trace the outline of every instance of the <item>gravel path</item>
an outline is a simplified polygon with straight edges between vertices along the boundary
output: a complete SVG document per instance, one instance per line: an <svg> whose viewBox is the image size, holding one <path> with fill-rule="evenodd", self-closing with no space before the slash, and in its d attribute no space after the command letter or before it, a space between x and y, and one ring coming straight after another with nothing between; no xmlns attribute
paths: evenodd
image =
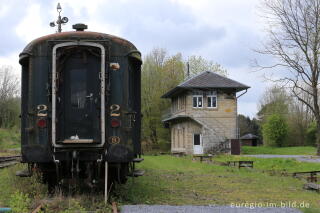
<svg viewBox="0 0 320 213"><path fill-rule="evenodd" d="M248 208L239 208L227 206L179 206L159 205L125 205L121 207L121 213L302 213L302 212L296 209L290 208L256 208L252 209Z"/></svg>
<svg viewBox="0 0 320 213"><path fill-rule="evenodd" d="M320 157L316 156L306 155L280 155L264 154L261 154L257 155L241 155L244 156L248 157L265 158L293 158L297 160L298 161L303 162L307 162L320 163Z"/></svg>

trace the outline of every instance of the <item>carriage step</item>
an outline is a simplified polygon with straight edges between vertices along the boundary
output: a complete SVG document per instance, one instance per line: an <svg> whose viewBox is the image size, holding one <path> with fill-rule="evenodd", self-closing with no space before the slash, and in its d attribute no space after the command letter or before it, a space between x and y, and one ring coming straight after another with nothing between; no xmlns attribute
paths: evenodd
<svg viewBox="0 0 320 213"><path fill-rule="evenodd" d="M138 163L142 162L144 159L142 158L135 158L134 157L133 162Z"/></svg>
<svg viewBox="0 0 320 213"><path fill-rule="evenodd" d="M30 177L33 175L27 170L21 170L23 171L18 171L16 172L16 176L23 177Z"/></svg>
<svg viewBox="0 0 320 213"><path fill-rule="evenodd" d="M143 176L145 172L144 170L134 170L133 173L132 173L128 176L136 177Z"/></svg>

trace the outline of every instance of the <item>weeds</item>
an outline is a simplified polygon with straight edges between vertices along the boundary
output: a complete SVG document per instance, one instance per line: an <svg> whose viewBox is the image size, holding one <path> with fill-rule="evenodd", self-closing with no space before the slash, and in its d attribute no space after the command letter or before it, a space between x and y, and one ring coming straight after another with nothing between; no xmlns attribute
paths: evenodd
<svg viewBox="0 0 320 213"><path fill-rule="evenodd" d="M31 199L30 199L28 194L25 194L21 192L17 191L11 195L10 197L9 206L12 208L12 212L15 213L28 213L31 203Z"/></svg>
<svg viewBox="0 0 320 213"><path fill-rule="evenodd" d="M16 149L20 147L20 140L21 142L20 135L20 131L16 129L0 129L0 150L11 149Z"/></svg>

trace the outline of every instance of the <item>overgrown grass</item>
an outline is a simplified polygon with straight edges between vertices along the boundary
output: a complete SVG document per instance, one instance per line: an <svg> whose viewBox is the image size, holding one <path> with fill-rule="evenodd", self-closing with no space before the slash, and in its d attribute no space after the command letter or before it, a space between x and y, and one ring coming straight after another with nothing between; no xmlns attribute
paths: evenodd
<svg viewBox="0 0 320 213"><path fill-rule="evenodd" d="M0 150L15 149L19 148L20 146L20 132L18 129L12 128L14 129L0 129Z"/></svg>
<svg viewBox="0 0 320 213"><path fill-rule="evenodd" d="M287 155L316 155L316 147L307 146L295 147L273 147L259 146L255 147L249 146L243 146L242 149L242 154L268 154Z"/></svg>
<svg viewBox="0 0 320 213"><path fill-rule="evenodd" d="M179 158L168 156L145 156L145 161L139 167L147 172L144 176L136 179L123 186L118 186L116 197L118 201L124 204L158 204L181 205L207 205L211 204L218 205L229 205L232 203L244 203L242 202L256 203L261 202L262 204L273 203L280 205L281 202L288 202L309 203L313 209L320 209L320 197L318 193L304 190L302 188L304 181L288 176L273 176L255 169L240 169L229 167L191 161L190 157ZM301 167L290 161L283 164L281 168L286 166L298 169ZM311 168L318 168L317 164L305 164ZM227 159L221 160L225 156L220 156L220 161L226 161ZM267 167L266 162L261 164Z"/></svg>
<svg viewBox="0 0 320 213"><path fill-rule="evenodd" d="M76 192L69 196L67 195L62 195L61 191L58 190L54 196L48 196L46 185L41 183L41 178L39 175L35 175L29 178L21 178L15 176L15 172L19 170L26 169L25 165L19 164L12 167L6 168L0 170L0 207L11 207L13 213L28 213L33 211L39 204L43 204L44 210L43 212L50 213L68 213L81 212L94 211L97 213L111 212L111 206L105 206L104 201L103 193L90 192L82 193Z"/></svg>
<svg viewBox="0 0 320 213"><path fill-rule="evenodd" d="M29 212L29 208L32 208L33 201L36 201L45 198L47 194L46 186L41 184L39 180L40 177L36 175L30 178L22 178L15 176L15 171L26 169L26 165L19 164L9 168L5 168L0 170L0 187L1 191L0 196L0 206L11 207L13 210L13 212Z"/></svg>

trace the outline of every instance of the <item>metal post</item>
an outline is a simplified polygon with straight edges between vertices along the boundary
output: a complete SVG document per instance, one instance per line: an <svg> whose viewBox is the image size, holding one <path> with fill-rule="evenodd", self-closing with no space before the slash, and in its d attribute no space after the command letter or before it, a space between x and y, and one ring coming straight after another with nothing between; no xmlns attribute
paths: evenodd
<svg viewBox="0 0 320 213"><path fill-rule="evenodd" d="M190 76L190 69L189 60L187 63L187 78L191 77Z"/></svg>
<svg viewBox="0 0 320 213"><path fill-rule="evenodd" d="M108 198L108 163L109 162L105 161L105 204L107 204Z"/></svg>

